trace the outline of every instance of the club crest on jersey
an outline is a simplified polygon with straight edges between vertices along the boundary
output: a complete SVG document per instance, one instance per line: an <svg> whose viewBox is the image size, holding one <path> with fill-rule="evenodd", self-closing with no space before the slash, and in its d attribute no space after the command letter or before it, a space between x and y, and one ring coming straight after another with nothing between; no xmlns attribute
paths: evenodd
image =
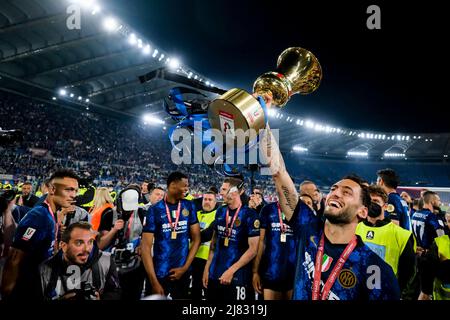
<svg viewBox="0 0 450 320"><path fill-rule="evenodd" d="M375 239L374 238L374 232L373 230L369 230L366 235L366 239L371 240Z"/></svg>
<svg viewBox="0 0 450 320"><path fill-rule="evenodd" d="M395 208L392 204L388 204L387 209L386 207L386 211L390 213L394 212Z"/></svg>
<svg viewBox="0 0 450 320"><path fill-rule="evenodd" d="M235 226L238 227L241 225L241 220L238 218L236 218L235 222Z"/></svg>
<svg viewBox="0 0 450 320"><path fill-rule="evenodd" d="M22 241L23 240L27 241L30 240L36 231L37 230L30 227L25 231L25 232L22 237Z"/></svg>
<svg viewBox="0 0 450 320"><path fill-rule="evenodd" d="M182 212L183 216L186 217L189 215L189 211L187 209L183 209Z"/></svg>
<svg viewBox="0 0 450 320"><path fill-rule="evenodd" d="M257 218L254 222L254 226L255 228L259 228L260 226L260 222Z"/></svg>
<svg viewBox="0 0 450 320"><path fill-rule="evenodd" d="M338 279L339 282L342 287L346 289L349 289L354 287L356 283L356 276L351 270L347 269L343 269L340 273Z"/></svg>

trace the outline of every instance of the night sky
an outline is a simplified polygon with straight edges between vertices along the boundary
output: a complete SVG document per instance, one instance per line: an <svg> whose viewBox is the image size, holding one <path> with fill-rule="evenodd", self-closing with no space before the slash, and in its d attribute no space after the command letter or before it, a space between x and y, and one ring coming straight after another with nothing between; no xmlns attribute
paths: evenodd
<svg viewBox="0 0 450 320"><path fill-rule="evenodd" d="M278 55L286 48L293 46L303 47L313 52L320 61L324 74L319 90L308 96L295 95L284 109L289 113L325 123L349 128L398 132L450 132L450 123L443 114L448 106L444 99L448 82L448 50L443 48L448 39L448 19L440 1L413 2L409 1L311 1L181 0L109 0L104 4L106 8L165 51L180 58L183 63L203 74L225 89L237 87L251 91L253 81L261 74L275 69ZM381 30L370 30L365 26L368 15L365 10L371 3L381 7Z"/></svg>

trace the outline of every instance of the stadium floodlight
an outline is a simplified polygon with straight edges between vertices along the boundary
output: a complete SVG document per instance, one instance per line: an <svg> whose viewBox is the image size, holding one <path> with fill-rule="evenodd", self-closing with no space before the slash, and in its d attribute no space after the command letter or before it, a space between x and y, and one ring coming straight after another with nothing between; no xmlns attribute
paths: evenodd
<svg viewBox="0 0 450 320"><path fill-rule="evenodd" d="M180 67L180 61L178 59L174 58L175 59L171 59L171 61L169 63L169 67L173 69L176 69ZM193 77L196 79L197 79L197 76Z"/></svg>
<svg viewBox="0 0 450 320"><path fill-rule="evenodd" d="M208 86L210 85L210 82L208 81L207 80L205 84Z"/></svg>
<svg viewBox="0 0 450 320"><path fill-rule="evenodd" d="M59 91L59 95L62 96L66 96L67 95L67 91L64 89L60 89Z"/></svg>
<svg viewBox="0 0 450 320"><path fill-rule="evenodd" d="M385 152L384 155L384 157L391 158L398 158L405 157L405 154L403 153L397 153Z"/></svg>
<svg viewBox="0 0 450 320"><path fill-rule="evenodd" d="M304 153L308 151L308 149L304 147L297 145L293 147L292 150L296 152Z"/></svg>
<svg viewBox="0 0 450 320"><path fill-rule="evenodd" d="M194 79L197 79L199 77L196 75L195 74Z"/></svg>
<svg viewBox="0 0 450 320"><path fill-rule="evenodd" d="M364 151L348 151L347 154L347 156L354 157L368 157L368 152Z"/></svg>
<svg viewBox="0 0 450 320"><path fill-rule="evenodd" d="M382 138L384 141L386 136L384 134L383 133Z"/></svg>
<svg viewBox="0 0 450 320"><path fill-rule="evenodd" d="M143 48L143 43L142 39L139 38L137 41L138 48L141 49Z"/></svg>
<svg viewBox="0 0 450 320"><path fill-rule="evenodd" d="M111 32L114 31L118 30L120 28L119 24L115 18L111 17L108 17L103 20L103 26L106 30Z"/></svg>
<svg viewBox="0 0 450 320"><path fill-rule="evenodd" d="M94 5L94 7L91 13L93 14L91 15L96 15L96 14L101 12L101 7L98 5Z"/></svg>
<svg viewBox="0 0 450 320"><path fill-rule="evenodd" d="M310 120L306 120L305 124L306 128L310 129L313 128L314 128L314 122L313 122Z"/></svg>
<svg viewBox="0 0 450 320"><path fill-rule="evenodd" d="M133 33L131 33L128 38L128 40L129 44L134 45L137 43L137 39L135 34Z"/></svg>
<svg viewBox="0 0 450 320"><path fill-rule="evenodd" d="M143 116L144 123L147 124L163 124L166 123L162 120L151 115L147 114Z"/></svg>
<svg viewBox="0 0 450 320"><path fill-rule="evenodd" d="M81 101L82 99L82 97L80 96L78 96L78 100Z"/></svg>
<svg viewBox="0 0 450 320"><path fill-rule="evenodd" d="M152 56L154 59L156 57L159 51L156 49L155 49Z"/></svg>
<svg viewBox="0 0 450 320"><path fill-rule="evenodd" d="M52 101L53 99L54 101L58 99L56 97L52 97Z"/></svg>
<svg viewBox="0 0 450 320"><path fill-rule="evenodd" d="M84 101L87 103L91 102L90 101L90 99L88 98Z"/></svg>
<svg viewBox="0 0 450 320"><path fill-rule="evenodd" d="M159 57L158 61L164 60L162 59L166 56L163 54L161 54L160 59Z"/></svg>
<svg viewBox="0 0 450 320"><path fill-rule="evenodd" d="M73 98L74 96L74 94L72 92L70 95L70 98Z"/></svg>
<svg viewBox="0 0 450 320"><path fill-rule="evenodd" d="M86 110L89 110L89 107L87 105Z"/></svg>
<svg viewBox="0 0 450 320"><path fill-rule="evenodd" d="M151 49L149 44L148 44L144 47L143 52L143 53L147 55L151 53Z"/></svg>
<svg viewBox="0 0 450 320"><path fill-rule="evenodd" d="M163 130L166 130L166 126L165 127L164 125Z"/></svg>

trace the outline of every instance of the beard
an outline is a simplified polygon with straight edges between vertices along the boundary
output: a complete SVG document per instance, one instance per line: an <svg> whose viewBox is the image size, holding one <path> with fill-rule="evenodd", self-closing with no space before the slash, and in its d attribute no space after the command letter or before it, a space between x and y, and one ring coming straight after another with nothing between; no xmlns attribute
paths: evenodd
<svg viewBox="0 0 450 320"><path fill-rule="evenodd" d="M342 225L344 224L348 224L352 221L356 208L347 207L342 210L337 214L333 213L332 212L331 210L327 210L327 206L324 211L324 217L332 224L338 224Z"/></svg>

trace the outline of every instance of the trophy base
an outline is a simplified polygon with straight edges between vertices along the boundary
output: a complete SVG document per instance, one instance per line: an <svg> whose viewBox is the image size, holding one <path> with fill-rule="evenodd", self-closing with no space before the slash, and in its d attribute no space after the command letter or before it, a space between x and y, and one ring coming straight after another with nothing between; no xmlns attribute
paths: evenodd
<svg viewBox="0 0 450 320"><path fill-rule="evenodd" d="M225 138L225 142L227 146L234 146L238 148L245 147L249 142L250 138L254 139L261 129L265 128L265 117L264 112L258 100L250 94L243 90L235 88L228 91L221 96L210 103L208 110L208 116L211 127L215 129L220 130ZM252 137L251 129L255 130Z"/></svg>

